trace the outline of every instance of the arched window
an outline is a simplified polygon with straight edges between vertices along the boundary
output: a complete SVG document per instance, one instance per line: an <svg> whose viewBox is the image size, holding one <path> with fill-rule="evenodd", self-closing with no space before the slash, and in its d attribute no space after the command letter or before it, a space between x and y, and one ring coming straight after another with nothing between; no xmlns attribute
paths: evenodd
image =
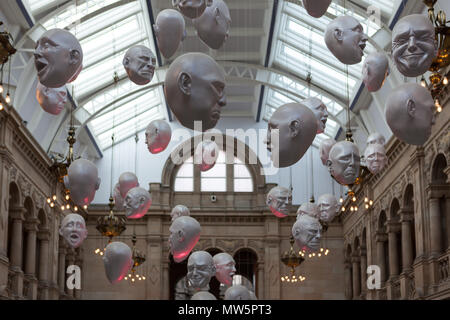
<svg viewBox="0 0 450 320"><path fill-rule="evenodd" d="M174 191L179 192L194 192L194 184L199 183L201 192L225 192L229 191L240 192L254 192L254 185L252 176L246 164L242 162L239 158L235 157L232 164L227 164L225 152L221 150L220 151L214 167L207 171L201 172L195 168L192 156L183 162L183 164L179 167L174 180ZM232 187L232 191L228 189Z"/></svg>

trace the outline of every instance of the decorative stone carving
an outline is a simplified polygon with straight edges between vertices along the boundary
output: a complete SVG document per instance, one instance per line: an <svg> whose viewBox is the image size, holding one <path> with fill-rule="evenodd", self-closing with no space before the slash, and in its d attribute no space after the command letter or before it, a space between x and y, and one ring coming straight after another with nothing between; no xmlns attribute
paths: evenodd
<svg viewBox="0 0 450 320"><path fill-rule="evenodd" d="M222 248L225 249L226 252L233 253L239 248L244 247L244 240L242 239L230 240L218 239L216 242L217 246Z"/></svg>
<svg viewBox="0 0 450 320"><path fill-rule="evenodd" d="M15 181L16 181L17 177L18 170L14 167L11 167L9 173L10 173L10 177L9 178L10 182Z"/></svg>
<svg viewBox="0 0 450 320"><path fill-rule="evenodd" d="M22 175L18 175L18 177L17 181L21 192L24 197L26 197L30 196L31 188L31 183L25 179Z"/></svg>

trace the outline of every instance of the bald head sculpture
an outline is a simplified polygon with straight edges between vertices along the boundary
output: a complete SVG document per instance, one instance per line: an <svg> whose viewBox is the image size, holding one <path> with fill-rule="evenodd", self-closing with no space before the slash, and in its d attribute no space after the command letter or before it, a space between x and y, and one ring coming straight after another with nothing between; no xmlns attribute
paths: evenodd
<svg viewBox="0 0 450 320"><path fill-rule="evenodd" d="M392 56L393 60L396 65L399 72L408 77L416 77L425 73L430 67L433 60L437 55L438 51L437 41L435 39L435 29L427 15L419 14L414 14L403 17L399 20L394 27L392 33Z"/></svg>
<svg viewBox="0 0 450 320"><path fill-rule="evenodd" d="M45 86L38 82L36 89L36 97L39 104L45 112L54 115L58 115L63 109L67 101L67 91L65 86L58 88L50 88Z"/></svg>
<svg viewBox="0 0 450 320"><path fill-rule="evenodd" d="M319 18L325 14L331 2L331 0L302 0L303 4L303 6L309 15L316 18Z"/></svg>
<svg viewBox="0 0 450 320"><path fill-rule="evenodd" d="M213 168L219 155L219 149L217 145L214 141L208 140L204 140L198 144L195 150L194 157L194 163L200 167L200 171L204 172L209 170Z"/></svg>
<svg viewBox="0 0 450 320"><path fill-rule="evenodd" d="M173 56L178 49L181 42L186 38L186 32L185 21L182 15L177 11L173 9L165 9L160 12L157 17L155 23L153 27L159 49L162 55L167 59Z"/></svg>
<svg viewBox="0 0 450 320"><path fill-rule="evenodd" d="M271 158L275 167L288 167L299 161L307 150L311 145L316 135L317 129L317 120L313 112L307 107L300 103L288 103L278 108L272 115L268 123L267 139L266 140L267 148L271 153ZM272 135L272 130L276 130Z"/></svg>
<svg viewBox="0 0 450 320"><path fill-rule="evenodd" d="M207 291L199 291L192 295L191 300L217 300L217 299L214 295Z"/></svg>
<svg viewBox="0 0 450 320"><path fill-rule="evenodd" d="M127 218L130 219L138 219L144 216L147 212L151 205L152 201L151 196L149 192L143 188L139 187L134 187L128 191L124 199L124 206Z"/></svg>
<svg viewBox="0 0 450 320"><path fill-rule="evenodd" d="M149 151L153 154L157 154L165 150L170 142L171 138L171 133L172 133L170 125L166 121L162 120L153 120L147 127L145 133L146 138L145 142Z"/></svg>
<svg viewBox="0 0 450 320"><path fill-rule="evenodd" d="M321 159L323 165L326 165L329 157L329 152L336 142L334 139L330 138L322 141L319 148L320 159Z"/></svg>
<svg viewBox="0 0 450 320"><path fill-rule="evenodd" d="M321 237L322 227L318 219L307 215L302 215L297 218L295 223L292 228L292 234L298 247L302 250L313 252L317 252L320 247L320 241Z"/></svg>
<svg viewBox="0 0 450 320"><path fill-rule="evenodd" d="M66 241L72 248L78 248L83 242L87 236L88 232L86 226L84 218L78 214L72 213L65 216L62 221L59 233Z"/></svg>
<svg viewBox="0 0 450 320"><path fill-rule="evenodd" d="M194 121L200 121L202 126L202 132L214 127L220 118L221 108L226 105L225 84L225 74L223 69L208 55L201 53L187 53L180 56L172 62L166 74L164 91L167 102L170 108L182 125L190 129L194 129Z"/></svg>
<svg viewBox="0 0 450 320"><path fill-rule="evenodd" d="M336 58L341 62L348 65L352 65L361 62L368 37L364 33L362 25L354 17L348 16L339 16L329 23L325 32L325 42L327 47Z"/></svg>
<svg viewBox="0 0 450 320"><path fill-rule="evenodd" d="M375 92L379 90L383 85L385 80L389 74L389 62L385 53L373 53L368 55L364 62L362 72L363 77L363 81L369 92Z"/></svg>
<svg viewBox="0 0 450 320"><path fill-rule="evenodd" d="M279 218L284 218L289 214L290 204L292 200L292 196L290 190L284 187L280 186L276 186L270 190L267 196L266 201L267 204L272 213Z"/></svg>
<svg viewBox="0 0 450 320"><path fill-rule="evenodd" d="M106 275L111 284L115 284L121 281L126 275L129 271L133 264L132 255L132 251L130 247L124 243L116 241L118 242L112 242L107 245L103 259L105 270Z"/></svg>
<svg viewBox="0 0 450 320"><path fill-rule="evenodd" d="M230 287L225 291L224 300L251 300L251 297L250 292L245 286L238 284L237 284Z"/></svg>
<svg viewBox="0 0 450 320"><path fill-rule="evenodd" d="M152 80L154 73L156 65L156 58L152 51L148 48L142 45L136 45L128 49L126 52L122 62L125 69L130 80L136 84L141 85L148 84Z"/></svg>
<svg viewBox="0 0 450 320"><path fill-rule="evenodd" d="M297 211L297 220L299 217L300 216L305 214L315 218L319 219L320 215L319 211L319 207L314 203L308 202L301 204Z"/></svg>
<svg viewBox="0 0 450 320"><path fill-rule="evenodd" d="M214 0L172 0L172 2L173 6L178 8L181 12L182 14L188 18L193 19L200 17L204 12L207 6L211 6L213 1Z"/></svg>
<svg viewBox="0 0 450 320"><path fill-rule="evenodd" d="M339 141L331 148L327 165L329 169L330 173L340 184L348 185L354 183L356 179L359 175L360 163L360 156L358 147L353 143L349 141Z"/></svg>
<svg viewBox="0 0 450 320"><path fill-rule="evenodd" d="M384 147L381 145L376 143L374 144L369 144L366 149L364 154L365 162L367 167L371 173L376 174L380 172L385 166L387 163L387 159Z"/></svg>
<svg viewBox="0 0 450 320"><path fill-rule="evenodd" d="M34 53L35 65L40 83L47 87L54 88L59 88L66 84L77 72L82 63L83 58L83 54L81 46L75 36L68 31L61 29L52 29L45 32L36 43L36 47Z"/></svg>
<svg viewBox="0 0 450 320"><path fill-rule="evenodd" d="M313 97L304 100L302 103L303 104L309 108L314 114L317 120L317 134L323 133L325 130L327 120L328 116L327 108L323 102L320 99Z"/></svg>
<svg viewBox="0 0 450 320"><path fill-rule="evenodd" d="M187 274L186 276L190 286L196 290L206 289L211 279L216 273L216 268L214 264L213 258L209 252L203 251L197 251L192 253L189 257L187 265Z"/></svg>
<svg viewBox="0 0 450 320"><path fill-rule="evenodd" d="M385 140L384 136L377 132L374 132L369 135L367 139L367 145L377 143L384 146L385 142Z"/></svg>
<svg viewBox="0 0 450 320"><path fill-rule="evenodd" d="M222 0L213 0L212 5L206 8L203 14L199 17L193 20L194 25L198 35L200 38L206 45L215 50L219 49L228 38L231 21L230 13L227 4Z"/></svg>
<svg viewBox="0 0 450 320"><path fill-rule="evenodd" d="M414 83L408 83L400 86L393 90L387 99L385 111L386 121L392 131L397 138L411 145L422 145L427 141L431 134L431 128L434 123L434 102L430 92L418 84Z"/></svg>
<svg viewBox="0 0 450 320"><path fill-rule="evenodd" d="M176 205L172 210L170 214L171 216L171 220L172 222L179 217L184 216L190 216L190 213L189 208L183 205Z"/></svg>
<svg viewBox="0 0 450 320"><path fill-rule="evenodd" d="M214 263L216 268L216 272L215 276L220 283L227 285L231 285L232 283L233 277L236 271L235 265L235 261L231 255L227 253L221 253L217 254L213 256Z"/></svg>
<svg viewBox="0 0 450 320"><path fill-rule="evenodd" d="M178 263L184 261L188 256L194 247L197 243L199 239L201 231L201 226L197 220L189 216L181 216L174 220L171 225L169 229L170 234L169 239L169 244L170 250L173 256L174 261Z"/></svg>
<svg viewBox="0 0 450 320"><path fill-rule="evenodd" d="M98 176L98 169L91 161L84 159L78 159L71 163L68 169L68 175L64 177L64 183L70 192L70 196L74 203L80 206L89 205L95 197L96 190L99 188L101 180Z"/></svg>

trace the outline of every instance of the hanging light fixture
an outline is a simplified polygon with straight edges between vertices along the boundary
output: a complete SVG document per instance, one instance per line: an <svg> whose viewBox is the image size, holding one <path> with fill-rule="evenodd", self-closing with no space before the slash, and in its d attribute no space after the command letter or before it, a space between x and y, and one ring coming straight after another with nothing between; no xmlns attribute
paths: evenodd
<svg viewBox="0 0 450 320"><path fill-rule="evenodd" d="M123 279L130 281L130 283L134 283L138 281L146 280L145 276L141 274L138 274L137 269L138 267L144 263L146 259L144 254L141 253L136 247L136 245L137 239L135 234L133 234L132 241L133 245L132 254L133 265L131 271L130 269L130 273Z"/></svg>
<svg viewBox="0 0 450 320"><path fill-rule="evenodd" d="M281 275L281 281L288 283L296 283L303 282L307 278L301 275L296 276L295 268L299 266L305 259L304 254L300 253L297 255L293 248L294 243L294 239L291 235L290 242L290 247L289 251L284 252L281 257L281 261L288 267L290 268L290 273L286 275Z"/></svg>

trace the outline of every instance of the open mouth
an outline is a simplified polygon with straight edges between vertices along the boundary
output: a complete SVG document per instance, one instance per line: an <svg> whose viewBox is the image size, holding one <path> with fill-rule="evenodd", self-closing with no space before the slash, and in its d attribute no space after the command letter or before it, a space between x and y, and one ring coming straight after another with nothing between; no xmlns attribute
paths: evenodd
<svg viewBox="0 0 450 320"><path fill-rule="evenodd" d="M77 234L73 233L70 235L70 240L76 242L74 241L78 241L79 240L79 236Z"/></svg>
<svg viewBox="0 0 450 320"><path fill-rule="evenodd" d="M326 117L325 119L321 119L321 121L323 124L323 126L325 126L327 121Z"/></svg>
<svg viewBox="0 0 450 320"><path fill-rule="evenodd" d="M362 52L363 50L364 52L365 46L366 48L366 43L360 43L359 46Z"/></svg>
<svg viewBox="0 0 450 320"><path fill-rule="evenodd" d="M38 75L41 76L45 71L48 65L49 64L41 59L38 60L35 60L35 65L38 72Z"/></svg>

